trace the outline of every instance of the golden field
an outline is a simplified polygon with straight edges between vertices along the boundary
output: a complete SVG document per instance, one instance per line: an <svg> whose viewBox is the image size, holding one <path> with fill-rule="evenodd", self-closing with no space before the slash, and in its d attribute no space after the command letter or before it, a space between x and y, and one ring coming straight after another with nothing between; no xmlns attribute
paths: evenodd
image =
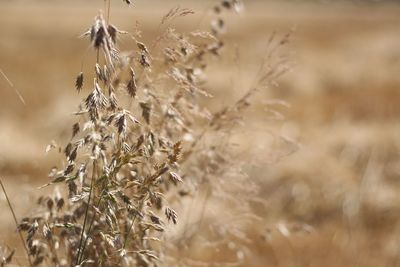
<svg viewBox="0 0 400 267"><path fill-rule="evenodd" d="M383 1L371 3L338 1L327 2L299 1L247 1L243 13L227 16L226 50L222 65L211 66L209 87L214 97L206 102L211 111L238 98L253 80L269 37L274 30L281 36L293 30L290 43L284 50L290 60L291 69L276 86L260 94L243 128L232 137L242 152L246 172L260 189L246 220L236 222L242 225L242 232L212 233L207 224L226 222L217 215L226 208L223 203L203 202L201 194L194 207L205 211L201 218L195 217L187 200L178 210L182 219L170 234L173 239L186 232L186 225L198 223L194 236L202 232L202 238L193 238L190 244L182 247L179 256L191 259L194 266L400 266L400 90L400 5ZM13 88L0 76L0 172L19 218L32 212L36 196L44 193L36 188L48 182L47 173L62 159L56 154L45 154L45 148L52 140L64 144L69 140L74 110L81 99L74 88L74 80L88 47L87 40L78 38L91 24L98 10L103 8L102 1L0 1L0 68L13 84ZM138 21L145 41L151 41L157 34L160 19L172 6L192 7L196 14L175 20L177 30L186 31L208 27L209 9L213 1L145 1L137 0L134 7L126 8L120 3L113 3L112 22L127 31L134 31ZM0 193L0 246L20 247L13 222L4 197ZM122 47L127 49L134 44L127 38L122 40ZM22 104L14 90L19 90L27 105ZM94 55L88 53L85 62L90 62ZM16 257L22 261L24 257L21 250ZM229 207L233 214L238 207ZM208 240L216 249L209 249ZM92 65L85 63L84 70ZM203 238L209 236L214 242Z"/></svg>

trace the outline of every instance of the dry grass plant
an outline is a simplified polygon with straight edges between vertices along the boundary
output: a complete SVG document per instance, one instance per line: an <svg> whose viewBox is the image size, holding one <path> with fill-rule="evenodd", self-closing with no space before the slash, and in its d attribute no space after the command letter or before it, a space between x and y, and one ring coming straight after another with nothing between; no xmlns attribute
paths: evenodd
<svg viewBox="0 0 400 267"><path fill-rule="evenodd" d="M237 0L224 0L216 4L212 11L211 32L199 30L187 33L179 33L171 26L174 19L192 14L194 10L177 7L170 10L161 20L159 29L162 33L149 45L142 43L140 31L133 34L119 29L110 22L111 0L105 0L105 13L100 12L95 18L94 23L82 37L88 38L96 56L92 74L80 72L75 80L77 92L89 91L76 112L76 123L72 125L70 140L64 148L52 143L46 150L54 150L64 154L65 160L59 168L52 169L49 175L51 182L45 186L58 184L53 195L42 196L38 201L40 207L34 215L25 217L18 224L18 231L25 236L28 257L32 266L159 266L165 264L189 266L196 264L177 256L181 245L189 246L200 223L194 229L188 226L183 235L175 240L166 240L163 234L169 222L176 224L179 220L173 205L179 205L179 199L192 197L195 191L205 193L205 201L211 197L233 206L239 206L237 214L225 214L232 217L231 223L221 226L216 217L214 226L222 227L232 235L237 235L242 222L254 220L254 215L250 215L248 202L256 193L257 187L242 171L243 162L238 161L229 142L229 137L240 124L247 108L251 105L254 95L274 84L287 69L287 59L279 51L289 41L289 34L282 37L272 35L267 44L265 57L256 76L255 83L237 101L214 112L207 110L202 104L203 100L212 96L207 91L206 70L209 62L219 57L224 44L222 37L225 27L224 14L233 10L240 11L242 4ZM122 53L118 48L118 41L122 34L132 39L137 46L131 51ZM1 250L1 266L12 261L14 251ZM203 217L205 204L202 209L194 211L190 216ZM238 257L237 261L243 261L243 257Z"/></svg>

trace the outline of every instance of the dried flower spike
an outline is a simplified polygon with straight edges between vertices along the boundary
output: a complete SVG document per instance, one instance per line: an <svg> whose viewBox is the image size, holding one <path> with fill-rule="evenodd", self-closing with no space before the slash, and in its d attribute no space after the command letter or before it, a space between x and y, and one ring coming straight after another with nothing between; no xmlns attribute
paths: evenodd
<svg viewBox="0 0 400 267"><path fill-rule="evenodd" d="M177 222L177 213L172 209L168 207L165 210L165 214L169 222L171 219L173 223L176 224Z"/></svg>
<svg viewBox="0 0 400 267"><path fill-rule="evenodd" d="M137 87L136 80L136 76L134 71L133 68L130 68L130 78L128 82L127 81L127 86L126 86L128 94L133 98L136 96Z"/></svg>
<svg viewBox="0 0 400 267"><path fill-rule="evenodd" d="M84 77L83 72L80 72L77 77L76 79L75 86L78 92L80 92L83 86L84 81Z"/></svg>

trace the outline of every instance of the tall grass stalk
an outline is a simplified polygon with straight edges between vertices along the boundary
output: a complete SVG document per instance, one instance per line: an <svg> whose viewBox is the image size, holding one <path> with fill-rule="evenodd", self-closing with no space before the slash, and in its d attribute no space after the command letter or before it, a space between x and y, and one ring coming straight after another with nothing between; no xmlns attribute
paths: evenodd
<svg viewBox="0 0 400 267"><path fill-rule="evenodd" d="M1 178L0 179L0 184L3 192L7 201L8 206L11 212L14 222L16 226L16 229L18 233L20 239L26 253L26 256L30 266L33 267L32 261L31 261L29 252L27 246L20 230L19 229L19 225L18 220L15 213L14 209L12 205L9 197L6 190Z"/></svg>
<svg viewBox="0 0 400 267"><path fill-rule="evenodd" d="M194 216L201 216L199 227L205 224L206 203L210 200L231 201L244 208L247 199L254 195L255 186L240 170L242 163L233 159L228 141L229 137L241 120L254 95L274 82L285 71L283 58L263 64L255 86L250 88L239 100L210 112L204 105L205 100L211 97L206 78L208 65L220 58L225 45L222 34L225 30L224 15L240 8L239 0L219 0L213 9L211 31L197 29L188 33L180 33L171 26L174 20L195 14L191 8L174 7L161 19L158 28L159 34L149 47L141 41L141 30L131 33L118 29L111 21L111 0L104 0L105 14L99 12L93 23L81 37L88 37L95 57L91 73L83 73L83 64L75 82L78 93L88 90L74 114L77 118L72 127L72 137L65 146L58 147L64 158L63 163L49 174L51 180L46 186L55 184L64 185L62 192L43 196L39 199L40 211L34 216L24 218L18 228L27 233L27 249L34 260L33 265L46 264L50 266L109 266L115 265L148 267L166 263L164 256L171 245L175 245L172 240L164 240L169 223L177 224L179 220L178 213L171 207L181 205L179 199L189 197L193 191L208 191L202 207ZM129 52L119 51L118 40L124 36L128 36L134 45ZM225 179L229 179L229 185L236 193L227 191ZM284 39L276 41L280 45L287 43ZM86 84L87 75L93 83ZM230 230L236 225L226 225ZM129 5L131 0L123 0Z"/></svg>

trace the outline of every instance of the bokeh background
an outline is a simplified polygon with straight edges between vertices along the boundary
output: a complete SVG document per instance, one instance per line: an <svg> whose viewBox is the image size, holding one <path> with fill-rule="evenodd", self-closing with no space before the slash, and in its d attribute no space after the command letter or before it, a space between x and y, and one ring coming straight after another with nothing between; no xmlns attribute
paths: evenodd
<svg viewBox="0 0 400 267"><path fill-rule="evenodd" d="M400 266L400 5L395 1L255 1L248 0L242 13L226 16L228 30L224 39L232 46L226 49L226 57L223 61L224 66L213 70L210 77L212 92L215 96L207 105L212 109L238 98L252 81L265 49L266 42L274 30L280 36L292 31L290 44L284 50L290 59L291 70L283 77L278 86L273 86L260 95L245 130L237 133L236 140L243 149L243 159L247 161L246 170L250 178L257 183L260 191L251 211L258 217L234 237L228 237L213 251L198 248L200 241L185 249L186 256L204 260L203 266L222 266L224 262L239 262L239 266ZM38 1L0 0L0 68L12 83L14 88L0 75L0 174L9 192L19 218L31 211L37 195L44 193L36 188L48 181L47 172L60 160L56 154L45 154L45 148L53 140L63 144L68 141L74 111L81 98L74 89L74 80L88 47L87 41L78 38L91 24L98 10L104 8L101 0ZM160 18L173 6L190 7L196 11L195 15L175 20L178 30L187 31L200 27L208 30L209 13L214 1L150 1L136 0L134 8L125 8L120 1L114 1L111 20L123 30L134 31L138 21L143 32L143 41L149 41L156 36ZM0 193L0 246L20 247L4 196ZM206 207L210 215L216 212L217 203L209 202ZM127 48L135 44L126 38L121 45ZM27 105L22 104L15 92L16 88L24 98ZM237 250L236 243L245 244L246 250ZM84 61L90 61L91 54ZM83 66L90 69L90 63Z"/></svg>

